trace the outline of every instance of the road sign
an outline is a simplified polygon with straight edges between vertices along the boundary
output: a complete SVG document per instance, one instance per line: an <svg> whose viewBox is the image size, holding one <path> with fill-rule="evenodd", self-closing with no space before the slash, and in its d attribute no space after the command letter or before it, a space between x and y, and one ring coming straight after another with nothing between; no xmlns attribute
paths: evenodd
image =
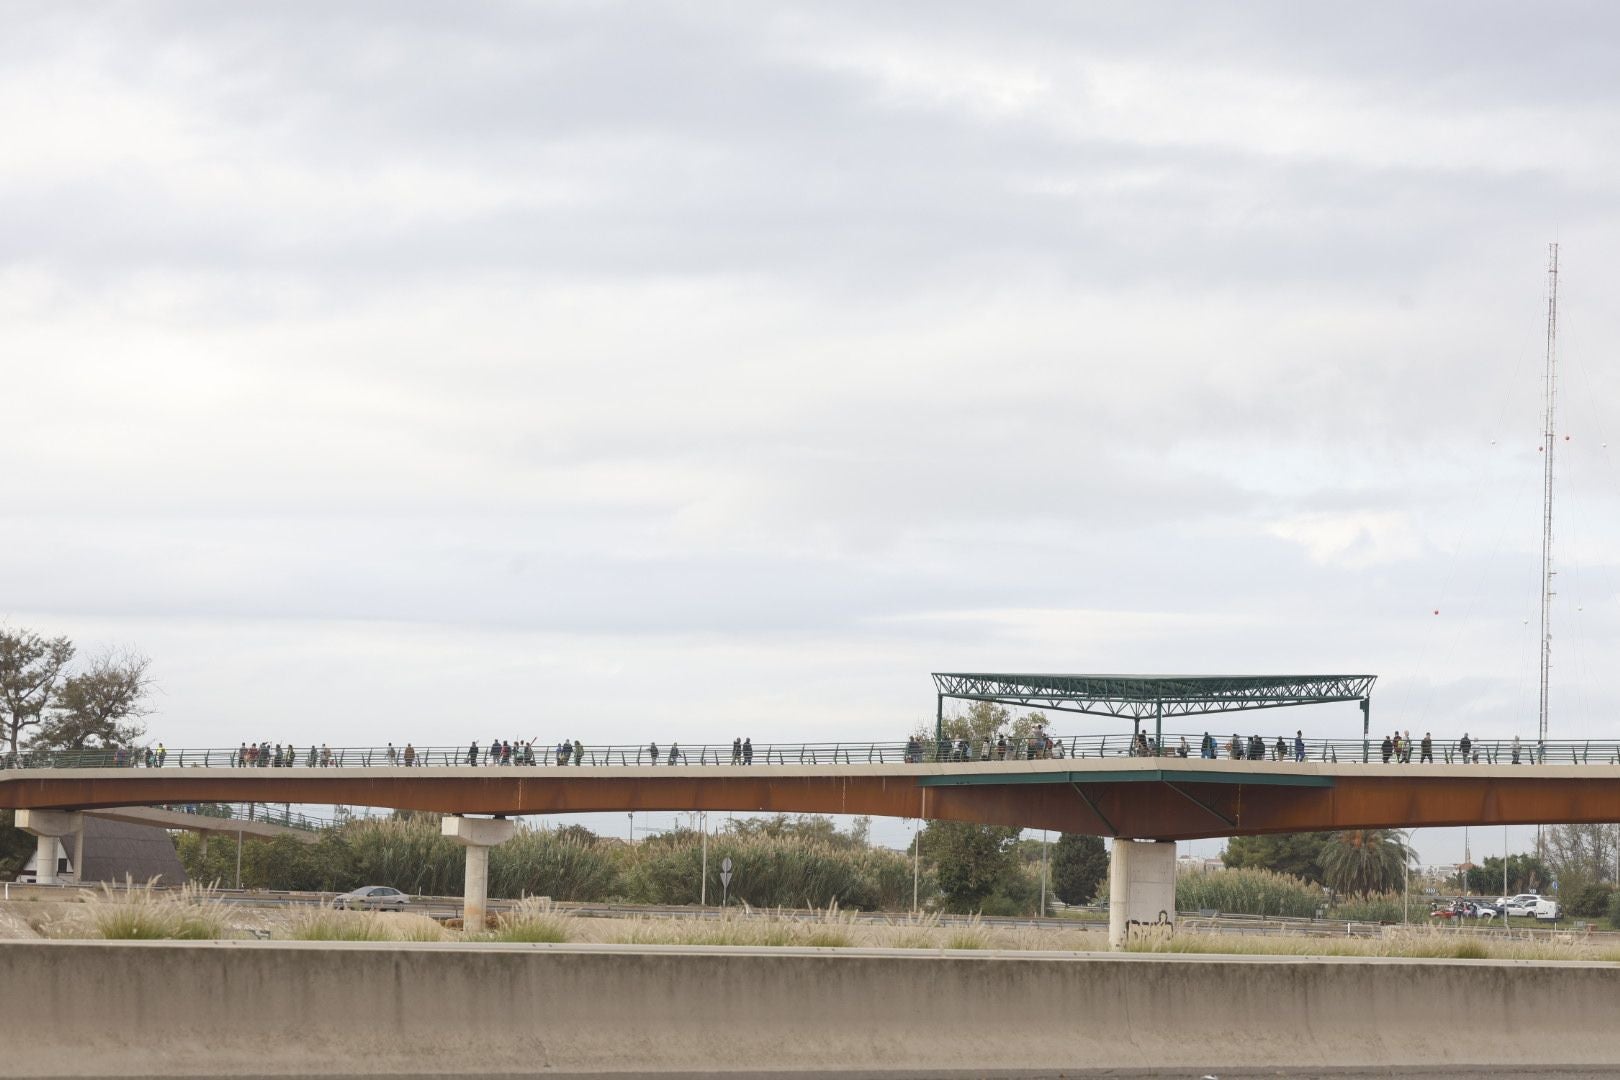
<svg viewBox="0 0 1620 1080"><path fill-rule="evenodd" d="M729 885L732 878L732 868L733 864L731 858L727 857L722 860L720 878L723 888L723 907L729 898Z"/></svg>

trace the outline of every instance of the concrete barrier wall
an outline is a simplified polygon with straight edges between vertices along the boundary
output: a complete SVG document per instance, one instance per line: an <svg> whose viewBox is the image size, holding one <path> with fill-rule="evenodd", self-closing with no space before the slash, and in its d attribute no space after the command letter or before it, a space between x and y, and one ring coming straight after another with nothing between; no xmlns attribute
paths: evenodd
<svg viewBox="0 0 1620 1080"><path fill-rule="evenodd" d="M640 947L254 943L0 942L0 1076L478 1076L801 1071L858 1075L1072 1075L1093 1070L1205 1073L1253 1069L1506 1069L1519 1072L1620 1063L1620 967L1597 964L1277 958L1235 958Z"/></svg>

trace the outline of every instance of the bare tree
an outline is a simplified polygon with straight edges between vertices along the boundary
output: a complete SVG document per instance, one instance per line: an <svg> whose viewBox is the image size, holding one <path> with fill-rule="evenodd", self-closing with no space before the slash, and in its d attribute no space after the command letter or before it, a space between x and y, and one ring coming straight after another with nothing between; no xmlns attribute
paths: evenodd
<svg viewBox="0 0 1620 1080"><path fill-rule="evenodd" d="M131 744L145 732L139 719L151 712L146 701L152 687L149 657L133 652L108 650L98 655L85 670L66 677L52 701L51 710L31 746L42 749L71 750Z"/></svg>
<svg viewBox="0 0 1620 1080"><path fill-rule="evenodd" d="M1560 880L1561 889L1567 881L1572 886L1613 880L1616 856L1614 826L1606 824L1566 824L1548 826L1543 831L1547 863Z"/></svg>
<svg viewBox="0 0 1620 1080"><path fill-rule="evenodd" d="M0 628L0 734L13 754L18 752L23 730L42 723L45 710L53 702L75 652L72 642L65 637L47 639L31 631Z"/></svg>

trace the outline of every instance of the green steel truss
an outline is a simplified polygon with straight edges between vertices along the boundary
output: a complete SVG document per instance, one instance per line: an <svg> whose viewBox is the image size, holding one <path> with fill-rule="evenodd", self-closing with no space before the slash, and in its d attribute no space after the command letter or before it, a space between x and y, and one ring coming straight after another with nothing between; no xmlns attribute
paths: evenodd
<svg viewBox="0 0 1620 1080"><path fill-rule="evenodd" d="M1195 715L1349 701L1367 701L1377 676L1369 675L1174 676L1010 674L992 673L933 673L941 703L946 697L1141 720L1152 717Z"/></svg>

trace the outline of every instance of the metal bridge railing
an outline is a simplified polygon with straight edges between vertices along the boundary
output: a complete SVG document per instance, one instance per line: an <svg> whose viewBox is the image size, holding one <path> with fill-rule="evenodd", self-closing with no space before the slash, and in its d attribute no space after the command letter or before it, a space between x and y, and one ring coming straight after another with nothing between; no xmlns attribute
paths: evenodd
<svg viewBox="0 0 1620 1080"><path fill-rule="evenodd" d="M0 753L0 770L50 768L276 768L439 767L462 766L525 768L636 766L860 765L864 764L1016 762L1032 760L1122 758L1148 756L1201 758L1203 734L1168 734L1162 749L1155 750L1149 739L1123 734L1008 740L923 740L873 742L761 743L736 752L731 744L602 744L567 748L512 744L509 752L492 754L490 746L304 747L151 749L146 747ZM1382 760L1380 740L1305 739L1302 754L1292 738L1261 740L1259 754L1251 753L1251 736L1241 736L1234 754L1232 737L1213 736L1215 760L1341 763ZM1620 741L1552 741L1539 745L1522 741L1516 753L1510 739L1471 740L1466 761L1481 764L1620 765ZM1437 764L1464 763L1460 741L1432 742L1430 759ZM1409 753L1389 762L1423 763L1421 745L1414 741Z"/></svg>
<svg viewBox="0 0 1620 1080"><path fill-rule="evenodd" d="M224 820L268 824L313 831L324 830L342 822L338 819L306 813L302 810L295 810L284 804L248 803L189 802L157 804L155 808L170 811Z"/></svg>

